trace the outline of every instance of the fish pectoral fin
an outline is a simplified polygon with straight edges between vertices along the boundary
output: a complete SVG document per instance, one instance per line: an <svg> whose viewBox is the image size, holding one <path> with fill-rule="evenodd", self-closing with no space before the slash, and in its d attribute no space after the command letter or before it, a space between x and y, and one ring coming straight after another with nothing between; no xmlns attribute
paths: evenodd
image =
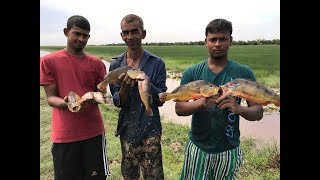
<svg viewBox="0 0 320 180"><path fill-rule="evenodd" d="M149 98L150 100L150 104L154 103L153 102L153 98L151 94L149 94L147 95L151 98Z"/></svg>

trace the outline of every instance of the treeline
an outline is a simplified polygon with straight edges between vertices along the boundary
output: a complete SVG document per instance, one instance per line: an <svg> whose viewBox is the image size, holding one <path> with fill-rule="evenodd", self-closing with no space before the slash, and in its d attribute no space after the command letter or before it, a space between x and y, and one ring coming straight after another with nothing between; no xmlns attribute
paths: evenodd
<svg viewBox="0 0 320 180"><path fill-rule="evenodd" d="M233 41L232 45L280 45L280 39L266 40L262 39L256 39L258 40L243 41L241 40L237 41ZM142 43L145 45L163 46L167 46L176 45L180 46L183 45L187 46L192 45L203 45L205 44L204 41L191 41L189 42L176 42L172 43L166 42L160 42ZM114 43L110 44L104 44L107 46L123 46L126 44L124 43L119 43L117 44Z"/></svg>

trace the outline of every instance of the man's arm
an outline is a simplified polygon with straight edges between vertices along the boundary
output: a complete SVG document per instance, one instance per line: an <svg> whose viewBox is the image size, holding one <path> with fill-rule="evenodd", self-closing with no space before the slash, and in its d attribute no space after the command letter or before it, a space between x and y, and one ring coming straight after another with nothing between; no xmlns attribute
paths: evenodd
<svg viewBox="0 0 320 180"><path fill-rule="evenodd" d="M198 111L200 111L212 106L216 106L217 105L216 100L218 99L219 95L215 95L205 98L201 98L194 101L184 102L176 102L175 109L177 115L180 116L188 116Z"/></svg>
<svg viewBox="0 0 320 180"><path fill-rule="evenodd" d="M57 96L57 93L56 84L45 84L47 85L43 85L47 98L47 100L48 104L52 107L61 108L67 108L67 105L65 101L61 98Z"/></svg>

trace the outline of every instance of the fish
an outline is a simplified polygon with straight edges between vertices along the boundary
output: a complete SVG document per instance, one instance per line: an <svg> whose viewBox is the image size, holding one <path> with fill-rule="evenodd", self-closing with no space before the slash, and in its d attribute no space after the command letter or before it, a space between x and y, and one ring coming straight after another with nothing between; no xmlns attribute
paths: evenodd
<svg viewBox="0 0 320 180"><path fill-rule="evenodd" d="M113 83L119 82L118 81L118 77L123 73L125 73L130 69L132 68L129 66L122 66L118 68L111 71L107 73L105 77L97 86L98 90L100 90L102 92L106 92L106 91L108 84Z"/></svg>
<svg viewBox="0 0 320 180"><path fill-rule="evenodd" d="M72 112L78 112L81 108L81 103L80 105L81 99L81 97L76 93L72 91L71 90L67 96L68 101L67 104L68 109Z"/></svg>
<svg viewBox="0 0 320 180"><path fill-rule="evenodd" d="M71 112L79 112L84 102L88 101L89 100L93 100L98 103L105 103L107 102L105 97L104 96L102 92L96 92L90 91L86 93L82 96L81 97L76 93L72 91L71 90L67 96L68 100L67 104L68 108Z"/></svg>
<svg viewBox="0 0 320 180"><path fill-rule="evenodd" d="M222 94L229 94L229 95L253 101L262 105L265 106L271 103L273 103L275 106L280 107L280 94L278 94L272 89L267 86L264 85L255 81L248 79L241 78L237 78L225 84L220 86L222 90Z"/></svg>
<svg viewBox="0 0 320 180"><path fill-rule="evenodd" d="M176 87L171 93L167 92L163 92L158 94L160 102L164 102L172 99L175 101L185 101L197 99L203 97L209 97L213 95L217 95L221 93L219 93L220 87L213 84L204 80L195 80L197 81L192 81L186 84Z"/></svg>
<svg viewBox="0 0 320 180"><path fill-rule="evenodd" d="M92 100L91 99L98 103L103 104L101 103L106 103L106 99L103 93L101 92L96 92L90 91L86 93L81 97L80 103L82 106L82 103L88 100Z"/></svg>
<svg viewBox="0 0 320 180"><path fill-rule="evenodd" d="M148 116L153 116L153 111L151 107L152 101L151 89L151 85L149 77L142 71L138 69L132 69L128 70L127 74L130 78L138 80L138 88L140 96L142 102L145 107L145 114Z"/></svg>

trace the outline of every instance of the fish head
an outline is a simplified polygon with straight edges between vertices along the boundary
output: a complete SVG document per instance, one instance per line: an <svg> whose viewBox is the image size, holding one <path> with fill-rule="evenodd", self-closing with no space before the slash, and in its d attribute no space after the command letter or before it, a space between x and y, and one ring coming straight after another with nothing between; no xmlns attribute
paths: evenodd
<svg viewBox="0 0 320 180"><path fill-rule="evenodd" d="M131 68L133 69L129 69L127 72L127 75L132 79L136 79L138 75L142 73L144 71L139 70L141 69L135 68Z"/></svg>
<svg viewBox="0 0 320 180"><path fill-rule="evenodd" d="M215 85L211 83L207 83L200 87L200 90L201 94L205 96L205 97L209 97L210 96L219 94L220 87Z"/></svg>
<svg viewBox="0 0 320 180"><path fill-rule="evenodd" d="M225 84L220 86L221 89L224 95L225 94L236 90L238 83L234 81L231 81Z"/></svg>

